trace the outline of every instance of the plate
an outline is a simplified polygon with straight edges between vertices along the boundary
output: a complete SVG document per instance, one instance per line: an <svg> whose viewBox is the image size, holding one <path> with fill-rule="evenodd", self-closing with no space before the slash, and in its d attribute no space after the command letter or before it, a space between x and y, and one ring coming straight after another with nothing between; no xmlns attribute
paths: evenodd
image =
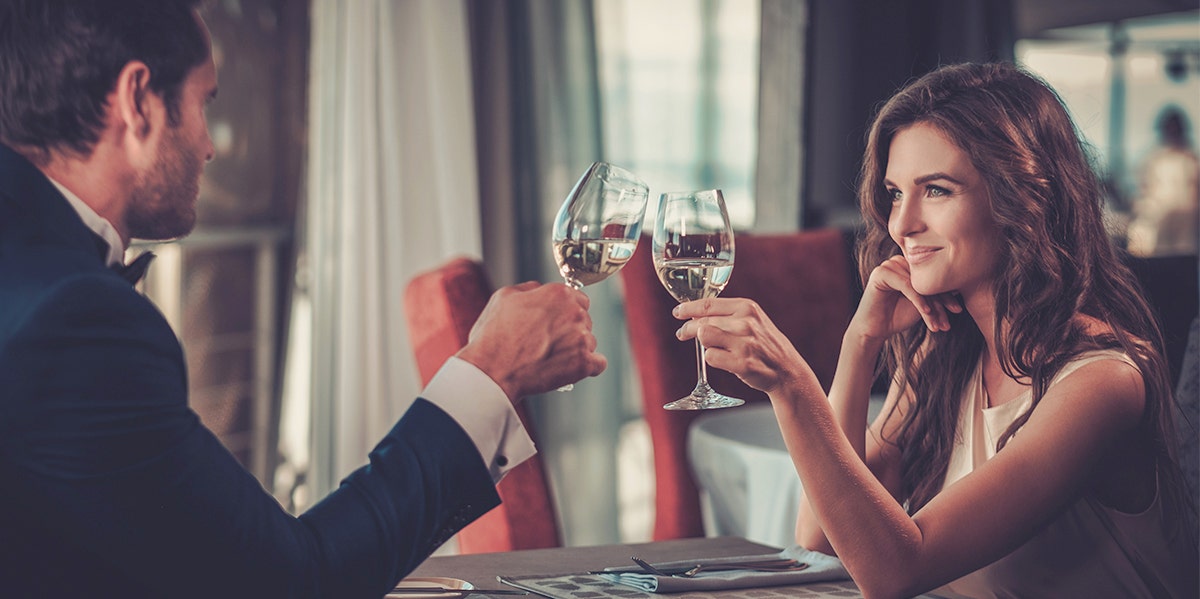
<svg viewBox="0 0 1200 599"><path fill-rule="evenodd" d="M469 590L476 588L471 583L460 579L444 577L412 577L401 580L395 587L400 588L442 587L446 589ZM443 593L439 592L431 593L389 593L386 597L401 599L418 599L453 598L462 597L461 593Z"/></svg>

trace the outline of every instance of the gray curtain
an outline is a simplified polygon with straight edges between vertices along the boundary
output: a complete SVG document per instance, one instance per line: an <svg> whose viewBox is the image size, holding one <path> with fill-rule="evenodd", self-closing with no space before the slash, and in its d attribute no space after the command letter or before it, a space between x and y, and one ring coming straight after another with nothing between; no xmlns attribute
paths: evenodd
<svg viewBox="0 0 1200 599"><path fill-rule="evenodd" d="M528 280L558 281L550 249L550 225L563 198L590 162L605 157L601 143L592 2L585 0L562 2L555 0L468 1L474 85L481 210L485 266L497 286ZM535 440L548 467L556 495L564 541L568 546L618 542L616 440L624 415L624 383L631 375L626 364L623 314L614 280L586 288L592 302L591 314L600 349L611 362L602 376L581 382L570 392L549 394L527 400L535 421Z"/></svg>
<svg viewBox="0 0 1200 599"><path fill-rule="evenodd" d="M796 0L762 0L759 66L757 165L755 176L756 218L754 231L762 233L780 233L793 231L804 226L799 202L804 176L804 89L806 73L805 61L808 21L808 2Z"/></svg>

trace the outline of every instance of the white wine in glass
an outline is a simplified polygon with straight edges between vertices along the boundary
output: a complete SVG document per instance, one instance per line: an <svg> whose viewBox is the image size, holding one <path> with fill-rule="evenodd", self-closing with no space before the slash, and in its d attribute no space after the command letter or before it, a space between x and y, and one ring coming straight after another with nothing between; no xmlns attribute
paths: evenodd
<svg viewBox="0 0 1200 599"><path fill-rule="evenodd" d="M657 275L668 292L680 303L718 296L729 281L734 266L734 237L721 191L716 189L693 192L663 194L659 204L653 239L652 256ZM696 338L698 383L690 395L663 405L666 410L697 410L730 407L744 404L744 400L726 396L715 391L708 384L704 348Z"/></svg>
<svg viewBox="0 0 1200 599"><path fill-rule="evenodd" d="M648 196L648 186L628 170L603 162L595 162L585 172L565 199L556 216L552 233L553 254L561 275L567 284L577 289L599 282L616 273L632 256L639 238Z"/></svg>
<svg viewBox="0 0 1200 599"><path fill-rule="evenodd" d="M628 170L603 162L595 162L585 172L565 199L556 216L552 232L553 256L565 283L576 289L597 283L618 272L632 257L639 239L648 196L648 186ZM560 391L570 390L574 385L565 385Z"/></svg>
<svg viewBox="0 0 1200 599"><path fill-rule="evenodd" d="M566 283L577 289L602 281L618 271L628 262L636 248L636 241L607 239L578 241L569 239L563 239L554 242L555 260Z"/></svg>

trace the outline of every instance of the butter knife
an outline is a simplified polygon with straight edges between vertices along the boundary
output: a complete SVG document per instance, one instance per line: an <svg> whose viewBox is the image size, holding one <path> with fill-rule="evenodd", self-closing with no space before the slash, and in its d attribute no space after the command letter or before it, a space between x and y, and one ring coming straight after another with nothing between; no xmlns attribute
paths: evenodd
<svg viewBox="0 0 1200 599"><path fill-rule="evenodd" d="M529 593L524 591L501 589L481 589L477 588L467 589L460 589L440 587L398 587L386 593L389 596L412 595L426 595L441 594L463 596L474 594L503 595L528 595Z"/></svg>

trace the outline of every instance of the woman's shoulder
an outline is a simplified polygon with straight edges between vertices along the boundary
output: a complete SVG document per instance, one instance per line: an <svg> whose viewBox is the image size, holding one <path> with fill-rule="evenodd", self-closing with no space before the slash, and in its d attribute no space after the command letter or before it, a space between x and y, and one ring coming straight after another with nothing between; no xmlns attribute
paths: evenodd
<svg viewBox="0 0 1200 599"><path fill-rule="evenodd" d="M1075 369L1100 360L1117 360L1139 369L1137 361L1128 351L1132 347L1136 352L1149 345L1148 341L1115 328L1109 323L1089 315L1080 314L1075 317L1075 324L1080 334L1077 342L1072 347L1064 348L1065 358L1063 370L1070 366ZM1122 343L1121 338L1126 338L1126 343Z"/></svg>
<svg viewBox="0 0 1200 599"><path fill-rule="evenodd" d="M1145 389L1142 374L1135 361L1123 350L1118 349L1094 349L1081 352L1072 357L1059 371L1049 383L1044 400L1054 403L1061 401L1072 403L1077 400L1085 402L1093 411L1105 407L1114 414L1137 421L1144 409Z"/></svg>

